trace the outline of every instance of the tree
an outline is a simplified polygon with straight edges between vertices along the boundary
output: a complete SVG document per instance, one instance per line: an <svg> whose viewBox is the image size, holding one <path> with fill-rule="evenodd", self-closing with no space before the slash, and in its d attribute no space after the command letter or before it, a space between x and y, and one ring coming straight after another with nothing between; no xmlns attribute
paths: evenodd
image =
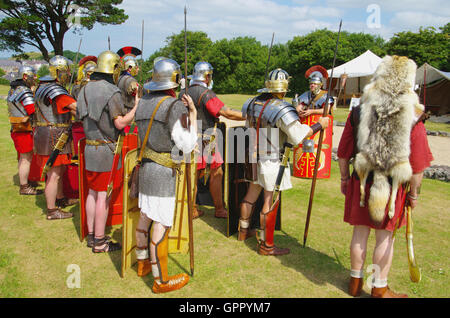
<svg viewBox="0 0 450 318"><path fill-rule="evenodd" d="M450 44L448 32L450 28L450 24L448 24L440 29L443 31L438 33L434 27L420 28L418 33L410 32L400 32L395 34L386 45L386 49L390 55L399 55L406 56L414 60L419 68L423 63L427 63L441 70L450 71L449 53L450 49Z"/></svg>
<svg viewBox="0 0 450 318"><path fill-rule="evenodd" d="M70 29L68 21L72 22L69 17L79 16L80 27L91 30L96 22L103 25L110 24L122 24L128 17L123 10L116 7L123 0L62 0L58 1L50 0L43 0L39 1L29 0L19 0L17 1L5 0L0 3L0 10L5 16L0 22L0 49L23 53L24 45L29 45L37 48L42 54L44 59L48 61L50 57L48 48L44 44L45 40L49 41L56 55L63 55L63 42L65 33Z"/></svg>
<svg viewBox="0 0 450 318"><path fill-rule="evenodd" d="M301 94L308 89L308 82L304 75L307 69L314 65L320 65L328 69L332 68L335 46L336 48L337 33L326 29L322 29L310 33L304 36L297 36L287 43L288 56L287 71L293 78L290 86L291 94L296 93ZM384 45L384 41L381 37L360 33L350 33L343 30L340 35L338 49L335 65L336 67L362 54L367 50L371 50L376 54L381 56L385 54Z"/></svg>

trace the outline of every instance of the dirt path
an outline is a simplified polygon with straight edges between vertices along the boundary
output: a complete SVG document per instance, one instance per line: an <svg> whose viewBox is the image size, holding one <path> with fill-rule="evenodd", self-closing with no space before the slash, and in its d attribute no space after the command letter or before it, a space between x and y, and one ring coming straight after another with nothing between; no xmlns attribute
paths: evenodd
<svg viewBox="0 0 450 318"><path fill-rule="evenodd" d="M427 136L428 140L431 151L433 155L434 159L431 164L434 165L441 165L450 166L450 137L434 136ZM334 126L333 129L334 132L333 137L333 143L332 147L337 149L344 127L338 126ZM220 117L220 120L226 123L227 127L242 126L246 123L243 121L237 121L229 120L223 117Z"/></svg>

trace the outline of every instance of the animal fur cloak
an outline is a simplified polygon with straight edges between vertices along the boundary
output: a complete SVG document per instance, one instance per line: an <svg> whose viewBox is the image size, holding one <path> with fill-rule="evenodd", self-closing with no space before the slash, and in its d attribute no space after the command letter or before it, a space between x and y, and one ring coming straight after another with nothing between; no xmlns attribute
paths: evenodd
<svg viewBox="0 0 450 318"><path fill-rule="evenodd" d="M360 205L364 207L365 191L365 186L369 172L374 171L373 184L370 189L368 207L371 219L377 226L383 221L387 204L389 203L389 210L388 214L391 219L394 215L395 207L395 200L398 188L402 184L409 181L412 175L412 169L409 162L410 148L410 133L415 121L415 108L424 109L413 89L415 81L416 63L406 57L392 56L385 56L376 71L370 83L365 86L361 100L361 115L357 133L357 146L359 150L355 158L354 166L359 176L361 183L361 194ZM392 177L392 188L388 181L388 177Z"/></svg>

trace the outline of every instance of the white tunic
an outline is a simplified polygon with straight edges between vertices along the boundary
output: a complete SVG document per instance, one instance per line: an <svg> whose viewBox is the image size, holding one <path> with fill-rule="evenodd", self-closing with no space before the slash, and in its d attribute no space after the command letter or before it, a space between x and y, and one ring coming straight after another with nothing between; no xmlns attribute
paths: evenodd
<svg viewBox="0 0 450 318"><path fill-rule="evenodd" d="M171 227L173 224L173 220L175 208L175 197L164 197L152 196L139 193L139 200L138 205L143 213L149 218L167 227ZM189 131L183 128L179 119L174 125L171 136L176 146L186 154L190 153L195 147L197 140L197 131L195 127L191 126Z"/></svg>
<svg viewBox="0 0 450 318"><path fill-rule="evenodd" d="M273 191L281 162L280 162L277 155L273 158L268 158L260 157L257 168L257 180L253 182L261 186L267 191ZM302 124L298 121L295 121L286 126L280 118L275 125L280 129L279 134L286 134L288 142L295 146L301 143L308 133L311 128L307 125ZM284 174L280 186L281 191L292 188L289 162L288 165L284 171ZM260 140L265 137L260 134ZM246 123L248 127L248 119Z"/></svg>

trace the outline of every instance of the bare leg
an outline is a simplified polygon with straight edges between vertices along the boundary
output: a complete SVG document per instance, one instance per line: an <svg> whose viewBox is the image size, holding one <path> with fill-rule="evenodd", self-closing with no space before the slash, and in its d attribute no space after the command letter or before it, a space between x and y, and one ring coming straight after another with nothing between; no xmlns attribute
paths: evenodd
<svg viewBox="0 0 450 318"><path fill-rule="evenodd" d="M221 218L227 218L227 212L224 207L223 200L223 188L222 184L223 176L223 171L221 166L210 170L209 189L214 203L215 209L215 216Z"/></svg>
<svg viewBox="0 0 450 318"><path fill-rule="evenodd" d="M355 271L353 277L356 277L356 273L359 272L362 274L363 272L364 265L367 252L367 243L368 237L370 233L370 228L366 226L354 226L352 239L350 247L351 263L351 270Z"/></svg>
<svg viewBox="0 0 450 318"><path fill-rule="evenodd" d="M97 196L97 192L91 189L89 189L89 190L86 201L86 215L88 231L90 233L94 233L94 228L95 212Z"/></svg>
<svg viewBox="0 0 450 318"><path fill-rule="evenodd" d="M360 296L363 284L364 270L364 265L367 252L367 243L368 237L370 233L370 228L366 226L354 226L352 240L350 246L351 263L351 267L349 287L348 291L350 295L356 297Z"/></svg>
<svg viewBox="0 0 450 318"><path fill-rule="evenodd" d="M54 167L50 168L47 174L47 177L45 189L45 194L47 206L47 209L53 209L57 206L55 204L57 196L58 190L58 185L62 175L62 171L61 166L56 166L58 167Z"/></svg>
<svg viewBox="0 0 450 318"><path fill-rule="evenodd" d="M21 153L19 157L18 165L18 169L19 179L20 185L24 185L28 184L28 178L30 170L33 152L29 152L27 153Z"/></svg>
<svg viewBox="0 0 450 318"><path fill-rule="evenodd" d="M387 284L387 279L390 268L392 263L394 239L392 237L392 232L384 230L376 230L376 245L374 250L373 259L373 263L380 267L380 274L378 278L382 284ZM375 286L378 287L384 287L382 286ZM374 279L377 281L377 278Z"/></svg>
<svg viewBox="0 0 450 318"><path fill-rule="evenodd" d="M105 191L99 191L101 192L97 192L97 198L95 208L94 228L95 236L96 238L100 238L104 237L105 233L105 228L108 215L108 207L106 198L107 192Z"/></svg>

